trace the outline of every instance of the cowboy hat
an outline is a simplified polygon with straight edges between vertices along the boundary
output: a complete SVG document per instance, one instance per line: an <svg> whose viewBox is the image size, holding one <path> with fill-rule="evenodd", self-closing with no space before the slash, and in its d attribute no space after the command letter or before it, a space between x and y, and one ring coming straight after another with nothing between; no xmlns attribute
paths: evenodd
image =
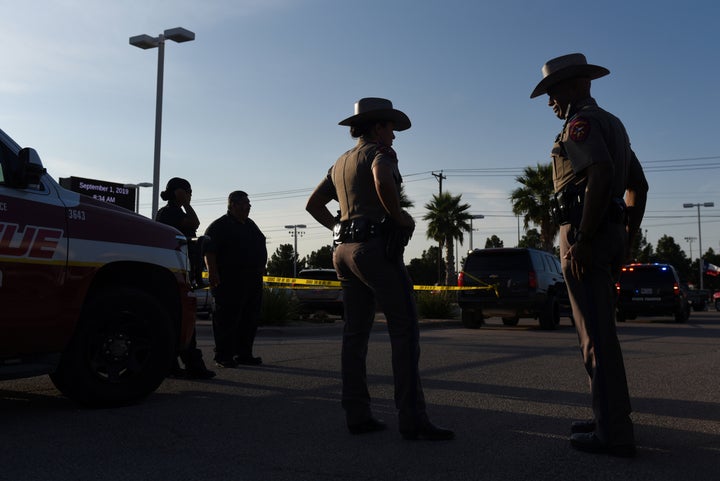
<svg viewBox="0 0 720 481"><path fill-rule="evenodd" d="M534 98L546 93L548 88L563 80L578 77L585 77L593 80L607 75L611 72L604 67L588 64L585 56L580 53L574 53L555 58L548 61L542 68L543 78L537 85L529 97Z"/></svg>
<svg viewBox="0 0 720 481"><path fill-rule="evenodd" d="M370 97L368 98L363 98L356 102L354 108L356 114L339 122L339 125L350 126L369 121L392 121L394 124L394 130L399 131L408 130L411 126L411 122L407 115L401 111L393 108L391 101L386 99Z"/></svg>

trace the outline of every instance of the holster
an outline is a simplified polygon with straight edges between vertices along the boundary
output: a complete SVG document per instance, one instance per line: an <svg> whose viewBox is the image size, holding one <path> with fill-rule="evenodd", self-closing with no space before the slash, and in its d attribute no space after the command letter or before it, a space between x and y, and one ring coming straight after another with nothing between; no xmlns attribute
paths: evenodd
<svg viewBox="0 0 720 481"><path fill-rule="evenodd" d="M569 186L555 194L551 200L551 214L556 224L560 225L570 224L576 227L580 226L580 221L582 217L584 196L584 187L573 186Z"/></svg>
<svg viewBox="0 0 720 481"><path fill-rule="evenodd" d="M413 233L411 229L401 227L397 225L397 223L388 217L385 217L381 223L383 234L385 238L385 255L388 260L393 262L403 257L405 247L406 247Z"/></svg>

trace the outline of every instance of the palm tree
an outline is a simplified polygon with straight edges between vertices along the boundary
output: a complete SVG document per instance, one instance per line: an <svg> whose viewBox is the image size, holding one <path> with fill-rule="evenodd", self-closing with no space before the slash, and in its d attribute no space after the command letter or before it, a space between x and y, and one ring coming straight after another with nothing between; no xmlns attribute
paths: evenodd
<svg viewBox="0 0 720 481"><path fill-rule="evenodd" d="M461 204L461 195L454 196L449 193L441 193L433 196L432 201L426 204L424 208L428 210L423 219L428 221L427 238L438 242L441 250L445 246L446 260L445 285L451 285L456 281L454 253L454 244L455 240L463 241L465 232L470 229L469 219L473 216L467 211L471 208L469 204Z"/></svg>
<svg viewBox="0 0 720 481"><path fill-rule="evenodd" d="M525 168L522 176L516 177L516 181L523 185L512 192L510 198L513 204L513 214L523 215L524 228L527 230L531 222L540 227L540 234L543 249L552 253L555 238L559 230L559 226L553 221L551 214L551 200L553 193L552 164L538 164L536 169L530 166Z"/></svg>

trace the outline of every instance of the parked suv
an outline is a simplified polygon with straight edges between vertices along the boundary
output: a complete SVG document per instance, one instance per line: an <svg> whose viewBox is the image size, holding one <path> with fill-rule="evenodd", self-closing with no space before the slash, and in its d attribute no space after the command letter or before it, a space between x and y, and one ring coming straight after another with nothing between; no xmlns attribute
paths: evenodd
<svg viewBox="0 0 720 481"><path fill-rule="evenodd" d="M638 316L674 316L676 322L684 322L688 320L690 313L690 303L686 292L682 287L677 273L673 265L655 263L651 264L631 264L623 267L616 287L618 296L616 322L623 322L627 319L633 320Z"/></svg>
<svg viewBox="0 0 720 481"><path fill-rule="evenodd" d="M567 291L559 259L548 252L527 248L492 248L488 249L477 249L469 253L458 279L458 285L462 287L483 286L488 289L466 290L459 291L458 299L463 325L469 328L479 328L484 318L499 316L505 325L512 326L517 325L519 318L537 318L542 329L553 329L558 327L561 309L566 310L569 306Z"/></svg>
<svg viewBox="0 0 720 481"><path fill-rule="evenodd" d="M307 317L316 312L321 311L342 317L344 312L343 295L340 285L329 285L328 281L335 283L339 282L335 269L304 269L299 272L298 278L319 281L321 281L314 284L297 284L293 290L299 302L300 311L301 317Z"/></svg>

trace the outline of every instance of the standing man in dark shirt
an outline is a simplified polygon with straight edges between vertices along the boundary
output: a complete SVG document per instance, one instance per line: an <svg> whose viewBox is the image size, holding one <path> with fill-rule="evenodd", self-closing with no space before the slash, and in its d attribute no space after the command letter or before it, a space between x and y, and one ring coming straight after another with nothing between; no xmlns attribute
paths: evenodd
<svg viewBox="0 0 720 481"><path fill-rule="evenodd" d="M267 261L266 238L255 223L248 217L251 206L247 193L240 191L235 191L229 194L227 214L212 222L205 232L206 240L203 247L210 283L216 303L213 325L215 344L215 362L218 367L230 368L239 365L258 365L262 363L262 358L253 356L253 345L259 322L263 289L263 278Z"/></svg>
<svg viewBox="0 0 720 481"><path fill-rule="evenodd" d="M157 211L156 217L157 221L177 228L188 240L188 252L190 260L190 277L194 284L201 278L201 271L197 241L193 240L196 235L196 231L200 224L198 217L191 205L192 191L190 183L185 179L173 176L168 182L164 191L160 194L162 199L168 201L166 205ZM173 364L171 372L172 377L195 379L210 379L215 376L215 372L207 369L203 360L202 352L197 346L196 334L195 329L189 345L179 356L186 368L182 369L176 358Z"/></svg>
<svg viewBox="0 0 720 481"><path fill-rule="evenodd" d="M629 394L623 358L615 324L615 283L642 221L647 198L648 184L638 159L631 148L628 134L619 118L600 108L590 93L591 81L609 74L609 70L600 66L588 64L584 55L575 53L549 60L542 68L543 78L531 94L531 99L547 93L548 105L559 119L564 120L563 129L556 139L552 152L554 189L556 193L562 267L568 289L585 368L590 379L593 420L576 422L571 427L571 445L578 450L627 457L634 456L636 451Z"/></svg>

